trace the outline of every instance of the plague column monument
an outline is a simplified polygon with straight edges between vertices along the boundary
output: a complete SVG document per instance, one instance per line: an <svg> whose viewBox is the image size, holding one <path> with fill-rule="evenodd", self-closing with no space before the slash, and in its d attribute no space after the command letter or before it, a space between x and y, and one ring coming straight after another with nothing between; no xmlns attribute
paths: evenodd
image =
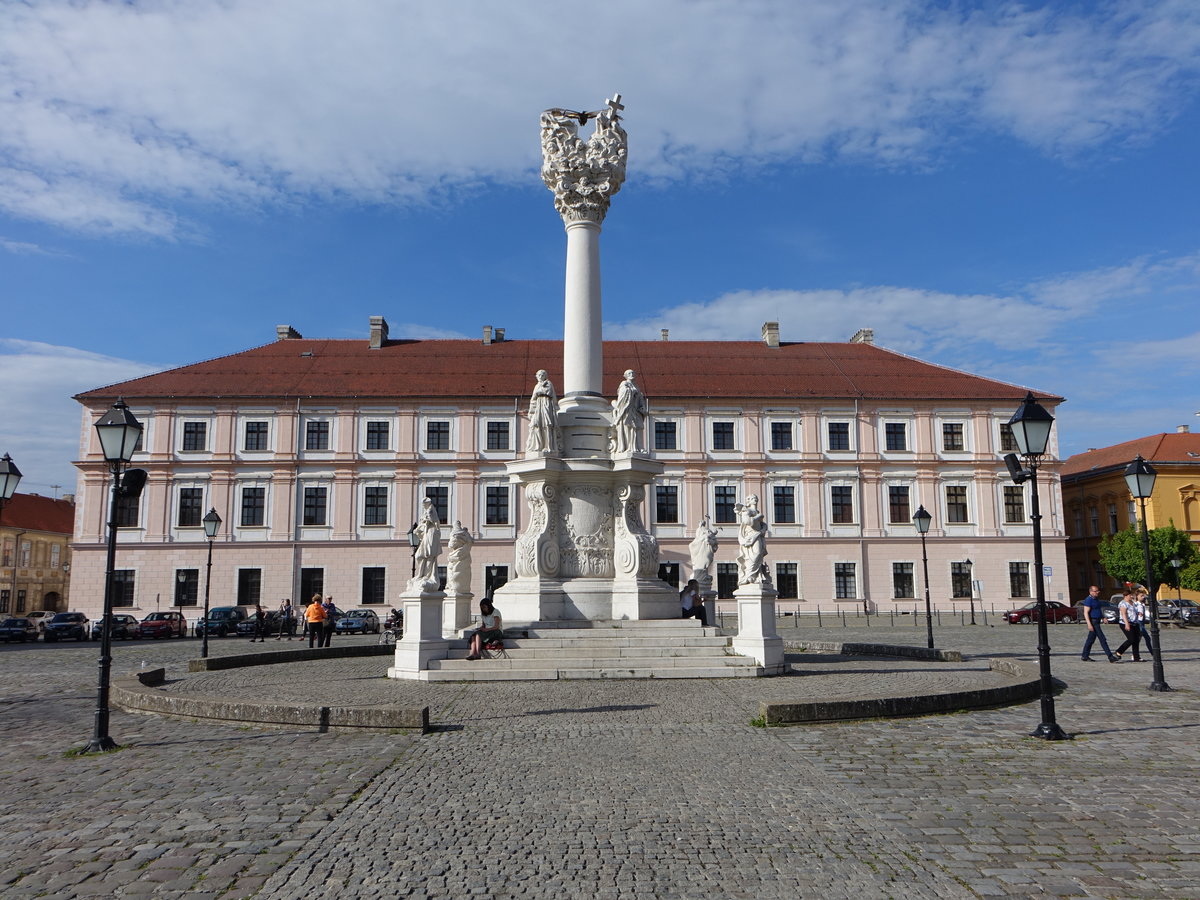
<svg viewBox="0 0 1200 900"><path fill-rule="evenodd" d="M566 228L566 254L563 381L560 400L545 370L537 372L529 406L529 436L523 458L508 465L509 471L521 484L528 511L527 525L516 543L515 579L496 592L495 600L509 621L654 619L678 617L676 593L658 578L658 545L642 523L641 506L648 486L663 467L646 455L641 433L648 403L628 370L614 402L606 400L602 392L603 359L599 245L601 227L611 202L626 177L627 135L620 123L620 94L601 111L580 113L561 109L546 110L541 117L542 175ZM594 119L594 132L584 141L578 129Z"/></svg>

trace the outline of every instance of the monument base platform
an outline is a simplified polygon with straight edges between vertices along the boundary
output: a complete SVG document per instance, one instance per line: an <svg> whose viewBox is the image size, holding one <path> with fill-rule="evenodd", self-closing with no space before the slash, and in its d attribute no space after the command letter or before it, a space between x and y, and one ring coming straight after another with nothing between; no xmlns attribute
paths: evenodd
<svg viewBox="0 0 1200 900"><path fill-rule="evenodd" d="M493 601L503 617L506 627L518 623L591 620L646 620L679 618L679 596L673 588L656 578L633 579L589 578L556 579L532 577L515 579L494 592Z"/></svg>

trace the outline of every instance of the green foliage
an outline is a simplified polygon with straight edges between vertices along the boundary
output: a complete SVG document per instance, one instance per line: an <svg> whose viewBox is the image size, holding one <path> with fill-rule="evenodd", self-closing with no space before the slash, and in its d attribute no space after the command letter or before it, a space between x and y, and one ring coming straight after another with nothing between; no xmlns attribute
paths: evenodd
<svg viewBox="0 0 1200 900"><path fill-rule="evenodd" d="M1192 564L1186 567L1181 570L1181 587L1187 590L1200 591L1200 558L1197 558Z"/></svg>
<svg viewBox="0 0 1200 900"><path fill-rule="evenodd" d="M1187 574L1196 568L1195 576L1200 583L1200 557L1188 534L1170 525L1149 531L1151 567L1155 584L1177 588L1176 571L1169 563L1172 558L1179 558L1183 563L1181 581L1187 586ZM1105 537L1100 544L1098 550L1101 561L1110 576L1125 582L1144 583L1146 570L1142 541L1142 528L1140 524L1127 530Z"/></svg>

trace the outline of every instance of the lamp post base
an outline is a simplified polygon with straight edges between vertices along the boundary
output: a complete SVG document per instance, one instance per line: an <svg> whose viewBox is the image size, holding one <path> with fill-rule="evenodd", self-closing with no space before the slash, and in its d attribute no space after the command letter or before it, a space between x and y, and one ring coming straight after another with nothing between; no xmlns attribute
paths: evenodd
<svg viewBox="0 0 1200 900"><path fill-rule="evenodd" d="M1031 736L1050 741L1065 740L1069 740L1070 736L1066 734L1056 722L1042 722L1031 734Z"/></svg>
<svg viewBox="0 0 1200 900"><path fill-rule="evenodd" d="M1159 680L1154 680L1149 686L1149 690L1156 692L1170 692L1175 691L1165 681Z"/></svg>
<svg viewBox="0 0 1200 900"><path fill-rule="evenodd" d="M107 735L101 738L93 738L80 752L85 754L109 752L120 748L119 746L111 737Z"/></svg>

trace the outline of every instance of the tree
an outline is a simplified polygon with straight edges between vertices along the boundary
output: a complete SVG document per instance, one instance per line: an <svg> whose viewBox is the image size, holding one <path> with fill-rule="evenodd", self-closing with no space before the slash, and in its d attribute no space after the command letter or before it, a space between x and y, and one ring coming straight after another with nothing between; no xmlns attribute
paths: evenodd
<svg viewBox="0 0 1200 900"><path fill-rule="evenodd" d="M1185 576L1191 574L1190 568L1200 557L1188 534L1170 525L1149 531L1151 567L1155 584L1177 588L1176 571L1169 563L1172 558L1179 558L1183 563L1181 570ZM1100 559L1109 575L1121 581L1136 583L1144 582L1146 569L1142 545L1142 528L1140 524L1102 539L1098 549ZM1188 578L1180 577L1185 583Z"/></svg>

